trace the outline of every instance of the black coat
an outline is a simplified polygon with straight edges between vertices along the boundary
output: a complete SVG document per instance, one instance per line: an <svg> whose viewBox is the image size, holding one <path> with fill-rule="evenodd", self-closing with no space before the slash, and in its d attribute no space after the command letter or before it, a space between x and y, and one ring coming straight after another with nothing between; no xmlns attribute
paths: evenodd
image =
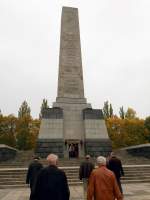
<svg viewBox="0 0 150 200"><path fill-rule="evenodd" d="M69 198L70 194L66 176L64 172L55 166L50 165L50 166L47 167L42 169L37 178L37 180L33 191L31 194L31 200L69 200Z"/></svg>
<svg viewBox="0 0 150 200"><path fill-rule="evenodd" d="M34 186L38 175L40 170L43 168L42 164L40 163L36 160L34 161L30 164L27 172L26 181L27 184L30 184L31 191Z"/></svg>
<svg viewBox="0 0 150 200"><path fill-rule="evenodd" d="M91 173L94 168L94 164L87 160L87 161L82 162L80 166L79 173L79 179L82 180L83 178L87 178L88 179Z"/></svg>
<svg viewBox="0 0 150 200"><path fill-rule="evenodd" d="M122 165L121 160L115 156L112 156L109 160L107 166L107 168L114 172L115 175L117 179L120 179L121 176L124 176L124 173Z"/></svg>

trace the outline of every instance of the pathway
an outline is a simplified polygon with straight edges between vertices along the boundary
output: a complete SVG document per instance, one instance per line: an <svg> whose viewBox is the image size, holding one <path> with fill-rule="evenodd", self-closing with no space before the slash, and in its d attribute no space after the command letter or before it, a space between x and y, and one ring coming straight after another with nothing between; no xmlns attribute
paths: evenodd
<svg viewBox="0 0 150 200"><path fill-rule="evenodd" d="M124 200L150 200L150 183L142 183L138 184L125 184L123 185L124 195L125 196ZM0 189L0 200L29 200L29 189L27 188L22 188L18 189ZM82 187L80 186L71 186L70 189L71 195L71 199L69 200L83 200L83 194Z"/></svg>

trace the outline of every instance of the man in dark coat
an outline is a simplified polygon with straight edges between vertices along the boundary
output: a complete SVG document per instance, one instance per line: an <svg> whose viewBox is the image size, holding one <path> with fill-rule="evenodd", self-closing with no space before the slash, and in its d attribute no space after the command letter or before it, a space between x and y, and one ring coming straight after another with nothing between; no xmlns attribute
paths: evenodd
<svg viewBox="0 0 150 200"><path fill-rule="evenodd" d="M54 154L50 154L47 158L48 163L49 163L48 167L42 169L39 174L33 191L31 195L31 199L34 200L69 200L69 198L70 194L66 176L65 174L66 173L61 170L57 168L57 164L58 156Z"/></svg>
<svg viewBox="0 0 150 200"><path fill-rule="evenodd" d="M90 155L86 155L85 160L85 161L81 163L79 171L79 176L80 180L84 181L83 182L84 198L86 199L87 194L87 190L88 180L93 169L94 169L94 165L90 160Z"/></svg>
<svg viewBox="0 0 150 200"><path fill-rule="evenodd" d="M114 172L119 188L121 192L122 194L123 192L120 180L121 176L124 176L124 171L122 165L121 160L115 156L114 152L112 152L110 156L109 160L107 164L107 168Z"/></svg>
<svg viewBox="0 0 150 200"><path fill-rule="evenodd" d="M29 166L27 173L26 180L26 184L30 184L30 187L32 193L32 191L34 186L39 172L43 167L41 163L39 161L39 157L35 156L33 161Z"/></svg>

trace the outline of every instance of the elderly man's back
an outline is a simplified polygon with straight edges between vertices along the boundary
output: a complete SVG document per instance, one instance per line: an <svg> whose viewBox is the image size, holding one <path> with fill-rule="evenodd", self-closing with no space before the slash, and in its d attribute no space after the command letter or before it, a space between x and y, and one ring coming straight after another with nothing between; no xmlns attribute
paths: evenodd
<svg viewBox="0 0 150 200"><path fill-rule="evenodd" d="M31 200L69 200L70 193L66 176L65 172L61 170L57 167L58 156L54 154L50 154L47 158L47 159L49 166L46 166L48 167L42 169L39 174L34 188L31 194Z"/></svg>
<svg viewBox="0 0 150 200"><path fill-rule="evenodd" d="M104 166L101 166L97 169L93 170L90 177L88 189L88 195L87 199L90 200L92 200L93 195L95 197L94 200L113 200L117 199L118 200L122 200L122 196L118 187L114 174Z"/></svg>

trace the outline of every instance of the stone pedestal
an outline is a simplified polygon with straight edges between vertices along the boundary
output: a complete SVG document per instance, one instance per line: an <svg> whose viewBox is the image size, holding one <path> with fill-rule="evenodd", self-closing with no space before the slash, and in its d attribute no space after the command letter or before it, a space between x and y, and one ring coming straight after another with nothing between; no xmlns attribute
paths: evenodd
<svg viewBox="0 0 150 200"><path fill-rule="evenodd" d="M36 154L37 154L41 157L46 157L48 154L53 153L57 154L60 157L64 157L64 145L63 126L63 111L62 109L57 107L58 108L49 108L44 110L42 114L42 118L39 135L38 138L36 150Z"/></svg>
<svg viewBox="0 0 150 200"><path fill-rule="evenodd" d="M43 158L47 157L49 155L47 154L53 153L57 155L61 158L65 157L64 156L64 148L65 150L64 144L64 140L62 139L38 139L37 144L36 150L36 154Z"/></svg>
<svg viewBox="0 0 150 200"><path fill-rule="evenodd" d="M83 116L85 131L85 153L88 154L89 154L94 157L99 156L101 155L106 156L112 151L111 142L108 136L107 129L105 123L105 121L103 115L102 110L98 109L84 109L83 112Z"/></svg>
<svg viewBox="0 0 150 200"><path fill-rule="evenodd" d="M112 150L111 142L110 139L85 139L85 154L88 154L92 156L93 157L101 156L105 156L107 157Z"/></svg>

